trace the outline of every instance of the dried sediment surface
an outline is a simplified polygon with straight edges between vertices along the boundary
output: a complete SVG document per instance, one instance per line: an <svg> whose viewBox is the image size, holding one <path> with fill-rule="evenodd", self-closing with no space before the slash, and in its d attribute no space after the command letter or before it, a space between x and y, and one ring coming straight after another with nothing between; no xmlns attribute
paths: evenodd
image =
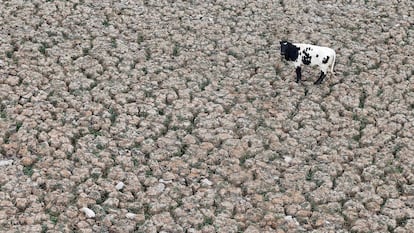
<svg viewBox="0 0 414 233"><path fill-rule="evenodd" d="M311 1L205 1L12 1L0 1L0 231L5 232L394 232L411 232L414 227L414 58L414 5L412 1ZM302 84L294 83L294 69L279 57L279 43L282 39L331 47L337 51L336 74L330 75L322 85L313 86L319 72L316 68L304 67Z"/></svg>

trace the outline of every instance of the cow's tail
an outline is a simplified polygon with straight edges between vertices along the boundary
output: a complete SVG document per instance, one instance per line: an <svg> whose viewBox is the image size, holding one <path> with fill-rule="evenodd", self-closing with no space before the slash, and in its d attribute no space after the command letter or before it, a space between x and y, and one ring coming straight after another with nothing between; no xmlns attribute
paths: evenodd
<svg viewBox="0 0 414 233"><path fill-rule="evenodd" d="M334 50L334 52L333 61L331 67L331 73L334 74L334 69L336 57L336 54Z"/></svg>

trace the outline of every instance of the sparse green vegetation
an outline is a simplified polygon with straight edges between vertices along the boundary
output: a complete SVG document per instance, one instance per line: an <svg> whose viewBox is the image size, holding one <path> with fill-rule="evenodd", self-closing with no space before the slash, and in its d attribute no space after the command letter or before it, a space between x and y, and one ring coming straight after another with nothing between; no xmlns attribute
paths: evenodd
<svg viewBox="0 0 414 233"><path fill-rule="evenodd" d="M310 168L307 173L306 176L306 180L308 181L312 181L313 180L313 176L315 172L315 171L312 170L312 168Z"/></svg>
<svg viewBox="0 0 414 233"><path fill-rule="evenodd" d="M33 169L33 165L29 165L31 166L24 166L23 169L23 174L30 177L32 176L34 172Z"/></svg>
<svg viewBox="0 0 414 233"><path fill-rule="evenodd" d="M6 213L0 213L0 232L168 232L172 231L227 232L302 232L306 231L381 232L409 231L412 220L405 210L410 207L411 177L410 157L414 101L412 49L414 25L406 20L412 15L410 1L388 2L362 1L362 7L349 1L315 1L308 6L285 0L252 2L244 1L143 1L107 2L50 0L31 2L25 0L23 5L18 1L4 1L0 8L1 42L0 73L0 202ZM334 74L329 73L322 85L313 85L321 71L317 67L303 66L301 83L295 83L295 72L281 54L279 41L285 39L293 42L314 44L333 48L337 54Z"/></svg>
<svg viewBox="0 0 414 233"><path fill-rule="evenodd" d="M175 57L179 56L180 52L180 45L178 43L174 43L176 44L174 45L172 55Z"/></svg>
<svg viewBox="0 0 414 233"><path fill-rule="evenodd" d="M117 46L117 40L115 38L111 38L111 47L113 48L117 48L118 44Z"/></svg>
<svg viewBox="0 0 414 233"><path fill-rule="evenodd" d="M140 44L143 42L144 42L144 35L142 33L138 33L137 38L137 43Z"/></svg>
<svg viewBox="0 0 414 233"><path fill-rule="evenodd" d="M151 52L150 48L145 48L145 56L147 61L150 60L152 55L151 56Z"/></svg>
<svg viewBox="0 0 414 233"><path fill-rule="evenodd" d="M43 42L42 42L38 49L39 52L45 56L47 56L47 52L46 50L48 47L47 43Z"/></svg>
<svg viewBox="0 0 414 233"><path fill-rule="evenodd" d="M102 23L103 26L108 27L110 24L109 20L107 17Z"/></svg>
<svg viewBox="0 0 414 233"><path fill-rule="evenodd" d="M113 108L110 108L109 110L110 116L110 120L112 125L113 124L115 123L118 116L118 112Z"/></svg>
<svg viewBox="0 0 414 233"><path fill-rule="evenodd" d="M366 89L362 90L359 100L359 108L363 108L365 107L366 97L367 99L367 94L365 90Z"/></svg>

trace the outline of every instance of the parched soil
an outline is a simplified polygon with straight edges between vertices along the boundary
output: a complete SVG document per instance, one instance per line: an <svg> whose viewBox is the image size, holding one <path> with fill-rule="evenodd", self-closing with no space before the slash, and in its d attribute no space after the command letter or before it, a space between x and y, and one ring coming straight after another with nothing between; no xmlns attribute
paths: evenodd
<svg viewBox="0 0 414 233"><path fill-rule="evenodd" d="M414 1L375 1L310 1L287 0L231 1L91 0L2 1L0 8L0 232L312 232L414 232ZM335 70L321 85L313 85L319 74L318 68L303 67L303 81L296 84L294 67L280 57L279 40L333 47L337 55Z"/></svg>

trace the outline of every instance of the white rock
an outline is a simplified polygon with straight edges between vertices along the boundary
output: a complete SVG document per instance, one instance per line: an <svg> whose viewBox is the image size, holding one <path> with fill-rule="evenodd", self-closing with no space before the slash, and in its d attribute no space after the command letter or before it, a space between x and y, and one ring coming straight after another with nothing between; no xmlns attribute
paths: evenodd
<svg viewBox="0 0 414 233"><path fill-rule="evenodd" d="M165 189L165 184L161 183L159 183L155 186L149 187L147 193L150 196L156 196L161 194Z"/></svg>
<svg viewBox="0 0 414 233"><path fill-rule="evenodd" d="M122 190L124 187L125 185L122 181L118 183L117 184L115 187L117 190Z"/></svg>
<svg viewBox="0 0 414 233"><path fill-rule="evenodd" d="M168 184L173 182L170 180L159 179L159 182L161 183Z"/></svg>
<svg viewBox="0 0 414 233"><path fill-rule="evenodd" d="M95 215L94 211L86 207L84 207L79 210L83 212L84 212L87 218L94 218L95 216Z"/></svg>
<svg viewBox="0 0 414 233"><path fill-rule="evenodd" d="M288 156L285 156L284 158L285 162L289 163L293 160L292 157Z"/></svg>
<svg viewBox="0 0 414 233"><path fill-rule="evenodd" d="M126 216L126 218L130 219L134 219L136 216L136 214L132 213L128 213L124 216Z"/></svg>
<svg viewBox="0 0 414 233"><path fill-rule="evenodd" d="M13 164L13 160L1 160L0 162L0 166L8 166Z"/></svg>
<svg viewBox="0 0 414 233"><path fill-rule="evenodd" d="M295 219L297 218L293 218L293 217L289 215L284 217L285 221L292 221L297 225L299 225L299 222Z"/></svg>
<svg viewBox="0 0 414 233"><path fill-rule="evenodd" d="M205 178L201 180L201 183L208 186L211 186L213 183L209 180Z"/></svg>

